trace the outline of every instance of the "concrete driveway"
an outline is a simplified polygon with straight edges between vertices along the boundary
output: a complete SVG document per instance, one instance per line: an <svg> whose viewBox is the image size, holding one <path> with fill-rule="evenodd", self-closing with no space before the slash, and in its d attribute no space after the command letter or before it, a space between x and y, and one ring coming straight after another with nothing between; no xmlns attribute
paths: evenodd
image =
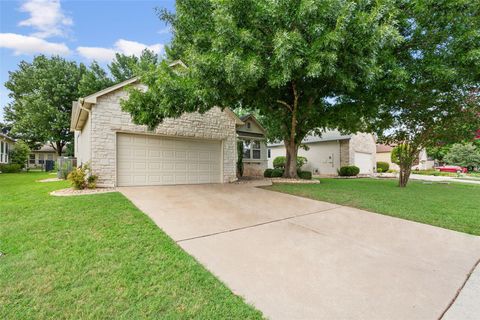
<svg viewBox="0 0 480 320"><path fill-rule="evenodd" d="M242 185L206 185L120 188L121 192L150 217L185 250L192 255L231 288L233 292L243 297L271 319L437 319L444 313L480 257L480 238L456 232L342 206L297 197Z"/></svg>

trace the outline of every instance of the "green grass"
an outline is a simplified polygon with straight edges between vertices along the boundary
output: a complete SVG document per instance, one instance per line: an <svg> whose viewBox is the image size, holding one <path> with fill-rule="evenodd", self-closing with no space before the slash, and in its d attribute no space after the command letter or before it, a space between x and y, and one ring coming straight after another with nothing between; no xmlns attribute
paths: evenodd
<svg viewBox="0 0 480 320"><path fill-rule="evenodd" d="M248 305L181 249L144 214L119 193L71 197L54 197L49 195L50 191L67 187L67 182L38 183L34 180L53 176L42 173L19 174L0 174L0 250L3 254L0 258L0 319L76 318L81 319L131 319L146 318L169 319L257 319L262 318L261 313Z"/></svg>
<svg viewBox="0 0 480 320"><path fill-rule="evenodd" d="M312 185L276 184L267 189L353 207L392 216L424 223L471 234L480 235L480 185L470 185L458 183L444 184L428 184L411 180L406 188L399 188L395 179L321 179L321 183Z"/></svg>

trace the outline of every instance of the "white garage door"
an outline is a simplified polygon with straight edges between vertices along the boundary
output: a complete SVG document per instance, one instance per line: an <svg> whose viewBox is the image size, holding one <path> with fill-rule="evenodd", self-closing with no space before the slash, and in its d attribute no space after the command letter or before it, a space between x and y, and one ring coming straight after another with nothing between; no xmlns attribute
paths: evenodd
<svg viewBox="0 0 480 320"><path fill-rule="evenodd" d="M178 139L146 135L118 134L117 139L117 182L119 186L162 185L187 184L216 183L221 182L221 141Z"/></svg>
<svg viewBox="0 0 480 320"><path fill-rule="evenodd" d="M360 174L371 174L373 171L372 155L367 153L363 153L357 152L355 154L355 166L359 167L360 169Z"/></svg>

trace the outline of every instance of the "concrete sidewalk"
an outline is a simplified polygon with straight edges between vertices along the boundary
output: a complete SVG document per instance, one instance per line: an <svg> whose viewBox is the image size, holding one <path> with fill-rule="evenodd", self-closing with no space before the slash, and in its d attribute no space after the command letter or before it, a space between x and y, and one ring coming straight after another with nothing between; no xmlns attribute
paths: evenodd
<svg viewBox="0 0 480 320"><path fill-rule="evenodd" d="M242 296L271 319L438 319L451 303L480 256L480 238L461 233L351 208L264 190L245 185L198 185L188 186L119 188L122 193L147 214L183 248L231 288L234 293Z"/></svg>

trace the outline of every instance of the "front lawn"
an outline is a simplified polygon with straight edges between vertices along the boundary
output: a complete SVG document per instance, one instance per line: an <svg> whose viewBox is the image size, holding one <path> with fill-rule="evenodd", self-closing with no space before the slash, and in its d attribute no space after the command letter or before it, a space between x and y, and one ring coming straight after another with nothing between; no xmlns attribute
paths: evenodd
<svg viewBox="0 0 480 320"><path fill-rule="evenodd" d="M260 319L261 314L243 301L181 249L144 214L119 193L104 194L75 197L55 197L48 195L50 191L67 187L65 182L38 183L34 180L51 177L43 173L0 174L0 280L0 319L35 319L40 318L63 319L69 318L86 319L136 319L140 318L181 319L199 318L204 319Z"/></svg>
<svg viewBox="0 0 480 320"><path fill-rule="evenodd" d="M321 179L321 184L306 185L284 184L275 184L267 189L287 193L358 208L401 218L420 222L471 234L480 235L480 185L471 185L456 183L447 184L427 183L416 181L410 181L407 187L403 189L397 186L398 182L392 179Z"/></svg>

